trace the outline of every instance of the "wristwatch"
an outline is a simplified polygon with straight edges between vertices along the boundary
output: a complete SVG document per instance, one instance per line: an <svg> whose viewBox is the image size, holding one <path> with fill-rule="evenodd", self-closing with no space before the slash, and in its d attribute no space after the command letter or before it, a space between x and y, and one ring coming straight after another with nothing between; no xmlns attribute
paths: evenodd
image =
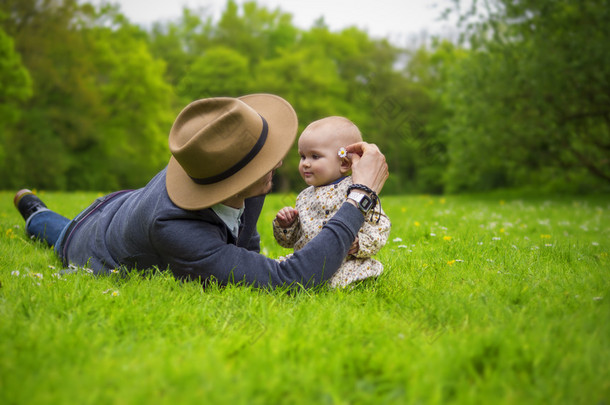
<svg viewBox="0 0 610 405"><path fill-rule="evenodd" d="M355 191L351 191L347 198L351 199L356 202L357 205L363 214L367 214L373 206L373 201L368 195Z"/></svg>

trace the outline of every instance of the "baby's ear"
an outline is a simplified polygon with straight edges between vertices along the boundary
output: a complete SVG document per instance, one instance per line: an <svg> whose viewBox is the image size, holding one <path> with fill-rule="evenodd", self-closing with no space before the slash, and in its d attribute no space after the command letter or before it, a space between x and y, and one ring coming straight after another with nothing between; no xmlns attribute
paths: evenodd
<svg viewBox="0 0 610 405"><path fill-rule="evenodd" d="M350 160L346 158L342 158L341 161L340 170L341 174L345 174L351 171L351 168L352 164Z"/></svg>

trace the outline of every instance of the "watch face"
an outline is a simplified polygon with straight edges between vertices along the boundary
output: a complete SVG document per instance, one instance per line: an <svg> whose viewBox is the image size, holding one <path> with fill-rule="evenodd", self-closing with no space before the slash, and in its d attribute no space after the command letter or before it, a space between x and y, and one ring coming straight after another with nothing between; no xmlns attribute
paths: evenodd
<svg viewBox="0 0 610 405"><path fill-rule="evenodd" d="M359 204L363 210L367 211L371 207L372 201L369 197L365 196L364 195Z"/></svg>

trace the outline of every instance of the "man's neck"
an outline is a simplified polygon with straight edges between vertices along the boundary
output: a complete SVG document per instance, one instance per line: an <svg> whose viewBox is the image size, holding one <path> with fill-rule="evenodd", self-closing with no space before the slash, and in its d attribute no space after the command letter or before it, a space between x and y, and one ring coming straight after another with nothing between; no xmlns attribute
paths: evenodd
<svg viewBox="0 0 610 405"><path fill-rule="evenodd" d="M223 201L220 203L226 205L232 208L239 209L243 207L244 205L244 198L238 195L230 197L230 198Z"/></svg>

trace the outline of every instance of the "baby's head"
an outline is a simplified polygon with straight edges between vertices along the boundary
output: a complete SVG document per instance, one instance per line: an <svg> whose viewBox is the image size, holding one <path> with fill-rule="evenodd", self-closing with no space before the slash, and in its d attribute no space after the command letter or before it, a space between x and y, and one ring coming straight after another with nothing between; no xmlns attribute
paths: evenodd
<svg viewBox="0 0 610 405"><path fill-rule="evenodd" d="M298 150L300 157L299 172L308 185L321 186L329 184L348 174L351 169L351 161L345 157L339 157L340 148L362 141L362 136L357 126L345 117L331 116L313 122L305 128L298 141Z"/></svg>

